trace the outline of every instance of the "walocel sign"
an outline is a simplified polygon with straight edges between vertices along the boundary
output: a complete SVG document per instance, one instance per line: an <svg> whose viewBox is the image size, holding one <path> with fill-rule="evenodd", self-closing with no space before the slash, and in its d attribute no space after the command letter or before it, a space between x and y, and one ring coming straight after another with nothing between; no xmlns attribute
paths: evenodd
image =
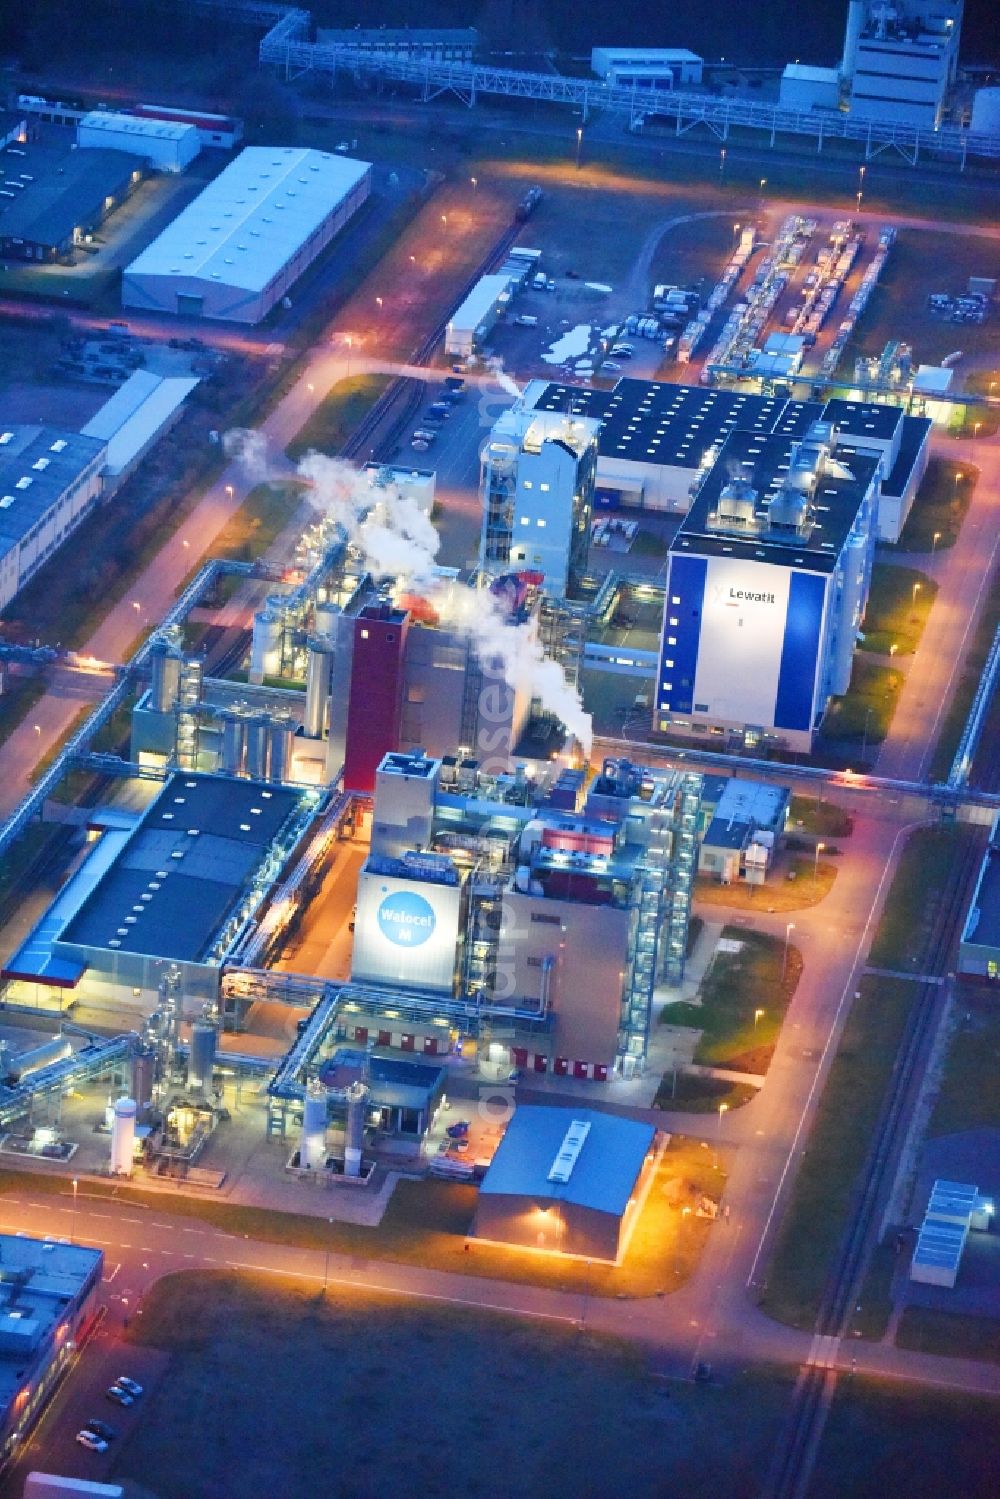
<svg viewBox="0 0 1000 1499"><path fill-rule="evenodd" d="M432 936L436 925L436 918L433 908L425 898L414 892L397 892L386 896L381 902L377 911L377 920L380 931L393 945L410 948L420 946Z"/></svg>

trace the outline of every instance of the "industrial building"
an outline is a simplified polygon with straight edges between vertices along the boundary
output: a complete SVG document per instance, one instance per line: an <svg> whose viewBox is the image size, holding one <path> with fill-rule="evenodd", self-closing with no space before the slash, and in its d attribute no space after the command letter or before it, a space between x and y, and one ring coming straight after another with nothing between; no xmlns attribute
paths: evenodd
<svg viewBox="0 0 1000 1499"><path fill-rule="evenodd" d="M596 420L526 409L518 402L498 419L483 450L481 476L483 519L480 559L485 572L494 573L528 569L541 575L543 592L557 598L577 596L587 565L597 466L599 424Z"/></svg>
<svg viewBox="0 0 1000 1499"><path fill-rule="evenodd" d="M989 843L984 855L960 940L958 964L959 973L969 978L986 980L993 983L1000 979L1000 817L994 820Z"/></svg>
<svg viewBox="0 0 1000 1499"><path fill-rule="evenodd" d="M791 794L786 787L736 777L730 778L705 776L702 797L702 829L700 836L698 871L728 885L741 880L749 884L763 884L785 827Z"/></svg>
<svg viewBox="0 0 1000 1499"><path fill-rule="evenodd" d="M297 280L369 197L372 166L334 153L287 147L249 147L241 153L124 271L122 290L123 307L257 325L290 291Z"/></svg>
<svg viewBox="0 0 1000 1499"><path fill-rule="evenodd" d="M702 83L703 58L686 49L596 47L591 52L591 71L606 83L615 87L640 89L682 87Z"/></svg>
<svg viewBox="0 0 1000 1499"><path fill-rule="evenodd" d="M719 389L649 382L622 377L610 391L532 380L520 398L524 408L586 417L600 422L595 499L596 507L688 511L694 490L717 459L723 442L735 431L799 439L814 420L830 421L842 429L843 441L860 450L870 446L881 458L877 527L879 540L897 541L926 467L932 423L928 418L905 415L901 409L874 402L814 402Z"/></svg>
<svg viewBox="0 0 1000 1499"><path fill-rule="evenodd" d="M842 106L860 118L937 129L943 121L957 73L964 0L896 0L892 7L875 0L849 0L843 54L838 67L817 67L796 62L785 67L780 86L781 106L801 110L838 110Z"/></svg>
<svg viewBox="0 0 1000 1499"><path fill-rule="evenodd" d="M234 149L244 137L243 121L237 118L203 111L193 111L165 105L139 103L131 111L136 117L190 125L197 130L200 148Z"/></svg>
<svg viewBox="0 0 1000 1499"><path fill-rule="evenodd" d="M96 1322L104 1259L103 1251L83 1245L7 1233L0 1235L0 1405L0 1463L5 1463L19 1451L69 1362Z"/></svg>
<svg viewBox="0 0 1000 1499"><path fill-rule="evenodd" d="M145 455L182 415L186 399L199 383L198 376L161 376L143 368L135 371L82 429L82 436L94 438L107 445L103 469L106 492L111 492L126 479Z"/></svg>
<svg viewBox="0 0 1000 1499"><path fill-rule="evenodd" d="M934 1181L911 1259L909 1278L911 1282L950 1289L956 1285L970 1230L989 1232L995 1209L993 1200L972 1184L939 1180Z"/></svg>
<svg viewBox="0 0 1000 1499"><path fill-rule="evenodd" d="M623 1257L658 1162L657 1131L650 1125L609 1114L556 1107L521 1106L515 1111L480 1186L472 1232L476 1239L547 1252L619 1263Z"/></svg>
<svg viewBox="0 0 1000 1499"><path fill-rule="evenodd" d="M737 432L728 437L670 547L654 723L659 732L712 736L743 745L779 744L787 749L807 752L831 696L847 691L855 646L867 598L874 545L879 458L866 450L842 454L835 426L815 421L801 439Z"/></svg>
<svg viewBox="0 0 1000 1499"><path fill-rule="evenodd" d="M193 124L167 121L108 111L92 111L84 116L77 125L76 138L78 148L120 150L138 157L152 170L171 173L183 172L200 153L201 145L198 131Z"/></svg>
<svg viewBox="0 0 1000 1499"><path fill-rule="evenodd" d="M141 157L118 149L62 150L30 142L6 147L0 154L0 256L36 262L46 262L69 256L127 198L141 180L146 169Z"/></svg>
<svg viewBox="0 0 1000 1499"><path fill-rule="evenodd" d="M697 847L700 777L609 761L584 798L582 773L565 772L534 780L522 771L485 775L474 760L432 759L416 753L387 755L377 771L370 851L360 874L351 985L371 985L398 997L390 1002L398 1018L401 995L426 1006L428 1018L458 1003L468 1028L470 1007L490 1013L490 1059L537 1071L604 1081L614 1070L631 1077L645 1062L655 983L678 983L682 975ZM349 1039L393 1033L378 1005L367 1010L362 995L352 1015L343 1015ZM414 1045L413 1017L400 1023Z"/></svg>
<svg viewBox="0 0 1000 1499"><path fill-rule="evenodd" d="M116 1000L145 1009L155 1000L164 971L171 966L181 975L185 997L211 1003L217 1000L223 959L241 926L256 911L310 823L317 801L314 794L276 785L218 775L173 774L139 818L123 817L105 828L80 867L71 877L34 931L4 967L2 978Z"/></svg>
<svg viewBox="0 0 1000 1499"><path fill-rule="evenodd" d="M107 445L98 438L40 426L19 425L0 430L0 608L6 607L40 567L101 498Z"/></svg>

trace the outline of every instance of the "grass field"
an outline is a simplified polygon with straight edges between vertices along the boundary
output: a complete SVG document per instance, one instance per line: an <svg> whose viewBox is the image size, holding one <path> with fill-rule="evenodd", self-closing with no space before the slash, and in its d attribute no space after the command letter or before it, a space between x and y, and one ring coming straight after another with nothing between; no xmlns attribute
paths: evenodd
<svg viewBox="0 0 1000 1499"><path fill-rule="evenodd" d="M278 484L261 484L254 487L217 536L211 550L212 558L236 561L255 561L265 553L279 534L291 521L302 499L305 486L292 482Z"/></svg>
<svg viewBox="0 0 1000 1499"><path fill-rule="evenodd" d="M761 1303L767 1313L779 1320L806 1329L813 1325L846 1218L855 1179L863 1165L910 1007L917 995L917 986L905 981L867 978L861 981L860 996L854 1002L818 1106L805 1157L800 1164L778 1234Z"/></svg>
<svg viewBox="0 0 1000 1499"><path fill-rule="evenodd" d="M813 856L783 856L761 887L740 881L726 886L709 877L701 877L696 881L695 898L702 905L738 910L764 910L768 912L790 912L807 908L820 902L828 894L836 879L837 869L833 863L821 859L817 864Z"/></svg>
<svg viewBox="0 0 1000 1499"><path fill-rule="evenodd" d="M711 1388L654 1379L639 1354L622 1342L576 1327L337 1289L327 1295L291 1280L222 1272L184 1273L158 1283L128 1337L172 1354L165 1380L149 1397L143 1420L117 1455L113 1476L166 1499L251 1499L266 1493L286 1499L363 1499L415 1493L430 1499L459 1495L474 1499L599 1499L622 1492L643 1499L681 1492L689 1499L751 1499L759 1490L793 1377L788 1371L752 1370Z"/></svg>
<svg viewBox="0 0 1000 1499"><path fill-rule="evenodd" d="M133 1201L211 1223L224 1232L269 1242L514 1282L602 1296L647 1297L675 1290L687 1280L698 1263L712 1223L690 1211L704 1195L720 1201L726 1178L724 1167L699 1141L674 1134L667 1145L622 1265L616 1267L482 1244L469 1239L478 1190L470 1185L435 1179L399 1181L377 1229L331 1221L326 1218L209 1201L198 1198L107 1187L95 1179L86 1183L87 1194ZM6 1170L0 1174L0 1193L14 1191L28 1183L34 1191L61 1193L69 1189L64 1178Z"/></svg>
<svg viewBox="0 0 1000 1499"><path fill-rule="evenodd" d="M937 584L925 574L915 569L884 563L876 563L873 569L871 587L864 620L863 650L884 655L911 655L917 648L937 591Z"/></svg>
<svg viewBox="0 0 1000 1499"><path fill-rule="evenodd" d="M822 724L821 738L833 745L843 741L859 741L862 748L881 743L888 731L902 684L901 672L866 659L861 652L854 657L850 687L846 694L832 699Z"/></svg>
<svg viewBox="0 0 1000 1499"><path fill-rule="evenodd" d="M1000 1469L1000 1414L996 1400L938 1388L924 1389L908 1382L854 1378L839 1380L808 1491L808 1499L884 1499L898 1495L911 1499L993 1499L997 1491L996 1477Z"/></svg>
<svg viewBox="0 0 1000 1499"><path fill-rule="evenodd" d="M350 435L392 381L390 375L368 374L350 377L337 383L316 408L306 423L286 448L287 456L296 462L312 449L328 455L337 455Z"/></svg>
<svg viewBox="0 0 1000 1499"><path fill-rule="evenodd" d="M997 628L1000 623L1000 574L993 580L984 600L982 613L971 640L959 678L943 718L928 772L930 781L941 781L947 777ZM996 722L1000 707L995 697L986 716L984 736L989 744L988 733L990 725ZM973 765L972 784L976 784L976 761Z"/></svg>
<svg viewBox="0 0 1000 1499"><path fill-rule="evenodd" d="M938 1094L928 1127L928 1136L935 1137L973 1129L1000 1128L1000 1089L996 1086L1000 1072L1000 1012L993 997L966 992L962 997L956 1027L951 1036Z"/></svg>
<svg viewBox="0 0 1000 1499"><path fill-rule="evenodd" d="M898 547L901 552L932 552L954 545L972 497L979 474L975 467L934 456L930 459L899 540Z"/></svg>
<svg viewBox="0 0 1000 1499"><path fill-rule="evenodd" d="M1000 1364L1000 1320L918 1306L907 1306L902 1313L896 1333L896 1346L910 1350L947 1357L965 1358Z"/></svg>
<svg viewBox="0 0 1000 1499"><path fill-rule="evenodd" d="M910 835L898 866L870 953L870 963L877 967L917 973L927 971L933 924L940 908L950 871L973 833L967 826L937 826L918 829Z"/></svg>
<svg viewBox="0 0 1000 1499"><path fill-rule="evenodd" d="M722 938L740 942L740 952L717 952L701 984L698 1005L682 1001L664 1006L660 1023L698 1028L702 1033L694 1054L694 1062L746 1072L766 1074L789 1004L800 979L803 964L800 951L790 942L786 953L783 939L733 926L724 928ZM690 1078L690 1084L700 1084L702 1079Z"/></svg>
<svg viewBox="0 0 1000 1499"><path fill-rule="evenodd" d="M821 839L832 838L841 839L849 836L853 830L853 818L840 807L823 799L797 794L792 796L789 806L789 823L804 833L812 834Z"/></svg>

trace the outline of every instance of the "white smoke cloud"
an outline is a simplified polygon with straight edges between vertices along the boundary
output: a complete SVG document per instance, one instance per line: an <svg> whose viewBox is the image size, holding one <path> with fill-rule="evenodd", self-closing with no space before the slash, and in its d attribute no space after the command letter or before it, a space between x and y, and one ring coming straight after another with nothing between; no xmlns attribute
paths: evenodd
<svg viewBox="0 0 1000 1499"><path fill-rule="evenodd" d="M267 440L262 432L251 429L235 428L224 433L222 443L226 455L237 462L244 470L251 483L256 484L266 480L270 473Z"/></svg>
<svg viewBox="0 0 1000 1499"><path fill-rule="evenodd" d="M568 684L560 664L548 658L529 624L509 624L500 601L486 591L470 589L434 575L440 539L430 519L413 500L392 484L374 491L361 472L348 463L312 451L299 463L298 474L311 485L312 504L322 515L338 522L374 577L397 579L399 591L418 590L439 614L445 624L466 634L483 663L498 662L502 678L515 690L538 699L544 710L556 716L589 753L593 728L576 689Z"/></svg>

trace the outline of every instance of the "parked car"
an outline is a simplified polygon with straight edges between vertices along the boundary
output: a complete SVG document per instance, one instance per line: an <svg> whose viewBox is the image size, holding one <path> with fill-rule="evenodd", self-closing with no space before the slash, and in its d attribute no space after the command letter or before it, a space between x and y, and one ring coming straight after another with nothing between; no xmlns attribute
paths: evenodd
<svg viewBox="0 0 1000 1499"><path fill-rule="evenodd" d="M140 1397L143 1393L143 1386L127 1376L118 1376L115 1383L135 1398Z"/></svg>
<svg viewBox="0 0 1000 1499"><path fill-rule="evenodd" d="M109 1443L114 1440L117 1434L115 1429L98 1418L91 1418L84 1425L83 1430L91 1432L104 1442Z"/></svg>
<svg viewBox="0 0 1000 1499"><path fill-rule="evenodd" d="M603 362L602 369L605 371L617 372L621 370L622 366L620 363L610 359Z"/></svg>
<svg viewBox="0 0 1000 1499"><path fill-rule="evenodd" d="M77 1432L75 1440L80 1445L92 1452L99 1454L106 1452L109 1445L107 1441L96 1435L88 1429L84 1428Z"/></svg>
<svg viewBox="0 0 1000 1499"><path fill-rule="evenodd" d="M123 1407L127 1408L131 1406L135 1403L135 1398L130 1392L120 1385L115 1383L106 1390L106 1398L115 1403Z"/></svg>

